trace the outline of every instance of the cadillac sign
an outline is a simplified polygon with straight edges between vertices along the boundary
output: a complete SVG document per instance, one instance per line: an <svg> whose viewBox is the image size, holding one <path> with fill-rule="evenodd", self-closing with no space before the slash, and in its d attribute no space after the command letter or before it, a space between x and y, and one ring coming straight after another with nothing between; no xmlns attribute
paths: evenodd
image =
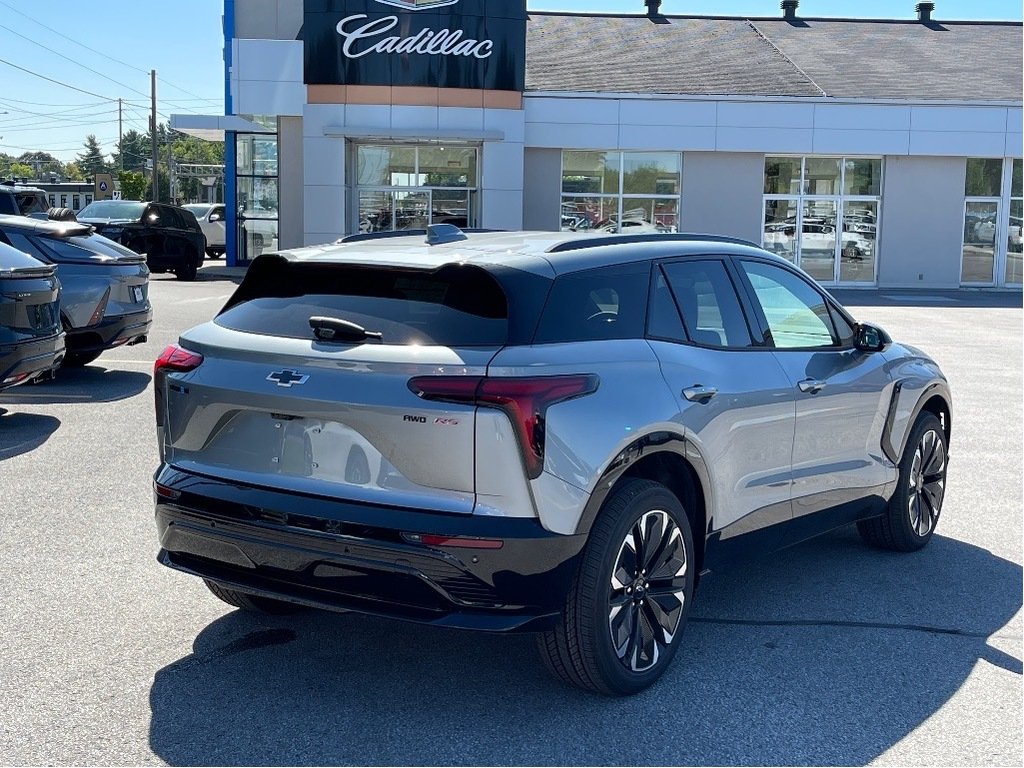
<svg viewBox="0 0 1024 768"><path fill-rule="evenodd" d="M523 91L525 74L526 0L496 2L485 0L306 0L303 33L305 44L305 79L307 84L323 84L436 87Z"/></svg>

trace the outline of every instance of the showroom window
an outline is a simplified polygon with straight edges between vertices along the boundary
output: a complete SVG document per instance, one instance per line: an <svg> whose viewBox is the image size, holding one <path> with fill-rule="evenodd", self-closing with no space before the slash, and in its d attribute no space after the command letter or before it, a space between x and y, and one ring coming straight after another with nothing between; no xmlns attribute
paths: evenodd
<svg viewBox="0 0 1024 768"><path fill-rule="evenodd" d="M1021 160L994 158L969 158L966 162L965 195L961 275L961 283L967 285L1017 285L1022 283L1021 241L1022 207Z"/></svg>
<svg viewBox="0 0 1024 768"><path fill-rule="evenodd" d="M769 156L765 159L763 247L784 257L801 267L819 281L834 283L874 283L877 263L876 241L881 197L883 164L881 158L810 157Z"/></svg>
<svg viewBox="0 0 1024 768"><path fill-rule="evenodd" d="M239 229L239 261L243 263L257 257L266 251L272 251L278 249L279 191L278 166L278 138L276 134L240 134L236 134L236 173L237 221Z"/></svg>
<svg viewBox="0 0 1024 768"><path fill-rule="evenodd" d="M682 153L672 152L564 151L562 155L561 226L562 231L641 232L677 232L679 227Z"/></svg>
<svg viewBox="0 0 1024 768"><path fill-rule="evenodd" d="M358 232L363 233L424 229L431 224L447 223L463 228L477 228L479 151L477 147L448 145L357 145L355 151L358 216Z"/></svg>

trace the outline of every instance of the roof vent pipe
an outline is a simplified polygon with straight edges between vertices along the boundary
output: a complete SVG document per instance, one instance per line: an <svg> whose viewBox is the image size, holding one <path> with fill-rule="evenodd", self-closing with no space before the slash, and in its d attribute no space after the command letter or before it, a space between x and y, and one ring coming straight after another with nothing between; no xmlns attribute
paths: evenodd
<svg viewBox="0 0 1024 768"><path fill-rule="evenodd" d="M645 4L647 8L647 14L649 18L655 18L660 16L660 7L663 0L645 0Z"/></svg>
<svg viewBox="0 0 1024 768"><path fill-rule="evenodd" d="M935 8L935 2L920 2L914 7L918 15L918 21L927 22L932 20L932 14Z"/></svg>
<svg viewBox="0 0 1024 768"><path fill-rule="evenodd" d="M786 19L796 19L796 12L799 5L798 0L782 0L781 4L781 8L783 12L783 17Z"/></svg>

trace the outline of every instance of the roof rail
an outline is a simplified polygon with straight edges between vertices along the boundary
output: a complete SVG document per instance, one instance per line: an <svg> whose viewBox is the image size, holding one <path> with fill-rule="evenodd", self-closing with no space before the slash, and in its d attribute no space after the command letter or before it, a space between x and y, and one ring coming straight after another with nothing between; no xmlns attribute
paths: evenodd
<svg viewBox="0 0 1024 768"><path fill-rule="evenodd" d="M392 231L356 234L347 236L335 241L335 244L341 244L365 242L403 237L422 236L427 236L429 232L425 229L412 229L410 230ZM507 230L470 228L464 229L459 230L465 234L476 234L499 233Z"/></svg>
<svg viewBox="0 0 1024 768"><path fill-rule="evenodd" d="M639 234L635 235L621 234L603 236L587 237L560 242L550 247L546 252L551 253L567 252L603 246L636 243L669 242L694 242L705 241L745 245L760 248L758 244L744 239L724 236L689 233L661 233L657 234Z"/></svg>

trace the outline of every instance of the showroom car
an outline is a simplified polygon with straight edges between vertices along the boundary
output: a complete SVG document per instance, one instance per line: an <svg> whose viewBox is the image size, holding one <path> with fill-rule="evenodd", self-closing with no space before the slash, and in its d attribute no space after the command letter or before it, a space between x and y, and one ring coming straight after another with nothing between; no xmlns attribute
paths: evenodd
<svg viewBox="0 0 1024 768"><path fill-rule="evenodd" d="M0 241L54 267L63 287L60 308L60 320L67 335L67 352L62 363L68 367L80 367L92 362L105 351L119 346L140 344L146 342L152 323L152 307L149 300L149 272L144 257L108 239L94 233L91 227L83 223L39 220L24 217L0 215Z"/></svg>
<svg viewBox="0 0 1024 768"><path fill-rule="evenodd" d="M65 342L59 316L60 286L54 266L40 262L26 254L0 241L0 391L31 381L52 371L59 366L64 356Z"/></svg>
<svg viewBox="0 0 1024 768"><path fill-rule="evenodd" d="M206 238L207 243L206 254L214 258L224 255L226 248L225 206L221 204L209 204L200 203L186 205L182 207L193 214L197 220Z"/></svg>
<svg viewBox="0 0 1024 768"><path fill-rule="evenodd" d="M241 608L282 613L299 606L354 611L449 627L537 634L540 656L557 678L613 696L637 693L662 675L676 653L701 575L852 523L873 546L907 552L926 546L936 529L944 498L952 411L949 387L939 367L922 351L894 342L874 324L859 323L809 276L783 259L744 241L700 235L468 234L444 224L430 227L427 237L363 236L335 245L269 254L256 260L234 295L214 320L185 332L155 363L156 421L161 462L154 479L160 562L203 579L216 597Z"/></svg>
<svg viewBox="0 0 1024 768"><path fill-rule="evenodd" d="M123 245L136 253L144 255L151 271L155 273L174 272L180 280L192 281L196 279L198 269L203 264L207 246L206 239L195 216L189 211L165 204L109 200L94 202L81 211L77 219L90 225L100 234Z"/></svg>

